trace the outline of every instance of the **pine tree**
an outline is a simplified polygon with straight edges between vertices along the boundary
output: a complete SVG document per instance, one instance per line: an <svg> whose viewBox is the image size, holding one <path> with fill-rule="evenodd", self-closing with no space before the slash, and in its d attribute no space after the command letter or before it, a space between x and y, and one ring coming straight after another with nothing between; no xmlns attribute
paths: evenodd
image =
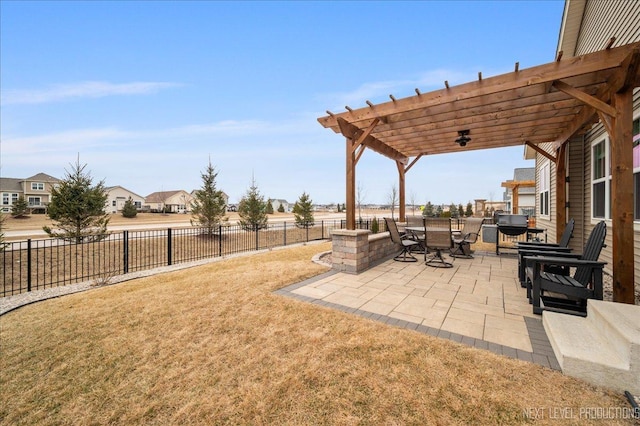
<svg viewBox="0 0 640 426"><path fill-rule="evenodd" d="M245 231L256 231L267 227L268 218L266 212L266 203L263 196L260 193L254 179L252 177L252 184L246 194L241 200L238 206L238 211L240 218L239 223Z"/></svg>
<svg viewBox="0 0 640 426"><path fill-rule="evenodd" d="M465 210L464 209L461 203L460 205L459 203L458 208L458 217L464 217Z"/></svg>
<svg viewBox="0 0 640 426"><path fill-rule="evenodd" d="M54 229L45 225L43 229L50 237L57 238L77 243L96 241L106 238L109 218L104 210L108 197L103 180L93 187L93 180L89 173L85 173L86 164L81 166L78 160L75 165L71 165L71 172L67 171L64 179L60 181L58 187L54 186L51 191L51 201L48 207L48 215L54 222Z"/></svg>
<svg viewBox="0 0 640 426"><path fill-rule="evenodd" d="M125 203L122 210L122 216L126 218L132 218L137 216L137 209L131 197L129 197L125 202Z"/></svg>
<svg viewBox="0 0 640 426"><path fill-rule="evenodd" d="M306 192L304 192L299 198L294 205L293 210L296 226L303 228L308 228L314 226L313 203L309 196Z"/></svg>
<svg viewBox="0 0 640 426"><path fill-rule="evenodd" d="M449 207L449 217L453 217L454 218L458 216L458 211L457 206L453 203L451 203Z"/></svg>
<svg viewBox="0 0 640 426"><path fill-rule="evenodd" d="M222 191L217 189L215 180L218 174L209 160L207 168L201 175L202 181L202 186L199 190L195 191L195 197L192 203L192 215L191 224L194 226L199 226L203 228L203 232L208 236L213 236L220 225L226 213L226 205Z"/></svg>
<svg viewBox="0 0 640 426"><path fill-rule="evenodd" d="M427 202L424 208L423 212L423 216L428 217L433 217L435 213L434 211L434 207L431 202Z"/></svg>
<svg viewBox="0 0 640 426"><path fill-rule="evenodd" d="M470 202L468 202L466 206L465 215L466 217L470 217L473 216L473 212L472 203Z"/></svg>
<svg viewBox="0 0 640 426"><path fill-rule="evenodd" d="M25 218L28 214L28 204L24 196L20 195L18 199L13 204L11 211L11 216L15 218Z"/></svg>
<svg viewBox="0 0 640 426"><path fill-rule="evenodd" d="M266 213L269 214L274 214L274 208L273 210L272 200L270 199L268 199L266 207Z"/></svg>
<svg viewBox="0 0 640 426"><path fill-rule="evenodd" d="M277 211L281 213L284 213L285 211L284 207L282 203L280 203L278 208Z"/></svg>

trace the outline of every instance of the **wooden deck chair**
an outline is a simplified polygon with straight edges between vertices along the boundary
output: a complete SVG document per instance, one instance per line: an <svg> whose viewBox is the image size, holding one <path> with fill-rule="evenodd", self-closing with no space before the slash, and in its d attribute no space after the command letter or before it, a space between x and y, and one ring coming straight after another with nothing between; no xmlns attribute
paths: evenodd
<svg viewBox="0 0 640 426"><path fill-rule="evenodd" d="M585 245L583 253L577 258L572 258L570 253L558 253L550 252L542 256L528 256L524 258L527 263L527 273L532 285L531 294L534 314L540 314L546 310L586 316L587 300L591 298L601 300L603 296L603 288L602 271L607 262L599 262L598 259L602 249L605 245L606 229L606 223L602 220L593 228ZM552 273L544 270L545 265L557 265L576 268L573 276Z"/></svg>
<svg viewBox="0 0 640 426"><path fill-rule="evenodd" d="M450 255L453 257L473 258L470 246L476 242L478 238L484 219L485 218L466 218L463 228L459 235L454 235L453 242L454 247L451 251Z"/></svg>
<svg viewBox="0 0 640 426"><path fill-rule="evenodd" d="M412 250L420 247L420 242L402 235L399 232L395 220L388 218L384 218L387 229L389 231L391 239L394 243L401 246L402 248L401 252L396 256L394 258L395 261L408 262L417 262L417 258L412 255Z"/></svg>
<svg viewBox="0 0 640 426"><path fill-rule="evenodd" d="M570 240L572 236L575 224L575 221L572 217L567 224L560 240L558 244L552 243L530 242L521 242L517 244L518 254L518 274L520 283L522 287L527 287L526 278L524 256L543 255L542 251L557 251L568 252L572 251L568 246ZM559 273L563 272L568 275L568 268L561 268L551 272Z"/></svg>
<svg viewBox="0 0 640 426"><path fill-rule="evenodd" d="M516 245L518 249L523 248L541 249L559 247L568 247L571 238L572 238L575 225L575 221L572 217L566 225L561 238L558 243L550 243L529 241L525 242L518 242Z"/></svg>
<svg viewBox="0 0 640 426"><path fill-rule="evenodd" d="M425 218L425 246L430 255L425 252L425 264L429 266L436 267L449 268L453 266L452 262L447 262L442 256L442 251L446 250L450 251L453 246L453 242L451 232L451 222L449 218Z"/></svg>

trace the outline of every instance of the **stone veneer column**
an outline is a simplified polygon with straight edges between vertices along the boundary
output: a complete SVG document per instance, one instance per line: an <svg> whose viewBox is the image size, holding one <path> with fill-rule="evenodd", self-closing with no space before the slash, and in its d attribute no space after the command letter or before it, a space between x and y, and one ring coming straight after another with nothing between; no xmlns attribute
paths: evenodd
<svg viewBox="0 0 640 426"><path fill-rule="evenodd" d="M332 231L332 268L337 271L355 274L365 270L369 267L369 234L372 233L368 230L353 230L337 229Z"/></svg>

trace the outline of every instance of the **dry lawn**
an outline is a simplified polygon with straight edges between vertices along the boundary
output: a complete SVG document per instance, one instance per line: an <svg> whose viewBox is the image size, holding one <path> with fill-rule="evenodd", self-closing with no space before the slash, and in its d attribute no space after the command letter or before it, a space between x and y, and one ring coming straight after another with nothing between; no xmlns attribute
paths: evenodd
<svg viewBox="0 0 640 426"><path fill-rule="evenodd" d="M325 271L309 260L313 254L330 248L325 243L271 251L114 285L27 306L1 317L0 392L0 423L10 425L57 424L407 424L510 424L533 423L523 415L525 410L540 409L536 424L558 424L552 417L555 409L572 409L576 418L567 423L586 424L578 415L580 407L628 407L625 398L542 367L329 309L272 294L274 290Z"/></svg>

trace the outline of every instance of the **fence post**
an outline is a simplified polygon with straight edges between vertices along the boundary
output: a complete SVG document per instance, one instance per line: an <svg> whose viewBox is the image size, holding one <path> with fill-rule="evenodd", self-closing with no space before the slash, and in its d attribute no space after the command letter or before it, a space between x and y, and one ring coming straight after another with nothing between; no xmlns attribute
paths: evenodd
<svg viewBox="0 0 640 426"><path fill-rule="evenodd" d="M256 237L255 238L256 246L255 250L258 251L259 249L259 229L257 225L255 225L255 233Z"/></svg>
<svg viewBox="0 0 640 426"><path fill-rule="evenodd" d="M218 237L219 242L218 244L219 252L219 257L222 257L222 227L221 224L218 228Z"/></svg>
<svg viewBox="0 0 640 426"><path fill-rule="evenodd" d="M128 235L128 230L124 230L123 233L123 273L126 274L129 272L129 256Z"/></svg>
<svg viewBox="0 0 640 426"><path fill-rule="evenodd" d="M324 240L324 222L325 221L321 220L321 240Z"/></svg>
<svg viewBox="0 0 640 426"><path fill-rule="evenodd" d="M286 246L287 245L286 238L286 221L282 223L284 223L283 234L284 232L284 242L283 240L284 244L282 245Z"/></svg>
<svg viewBox="0 0 640 426"><path fill-rule="evenodd" d="M31 254L32 240L28 238L27 243L27 291L31 293L32 287L32 263L31 258L32 260Z"/></svg>
<svg viewBox="0 0 640 426"><path fill-rule="evenodd" d="M167 246L167 255L168 257L167 262L168 266L172 266L172 232L171 228L168 228L168 232L167 235L168 239Z"/></svg>
<svg viewBox="0 0 640 426"><path fill-rule="evenodd" d="M307 223L305 227L306 229L306 242L309 242L309 224Z"/></svg>

